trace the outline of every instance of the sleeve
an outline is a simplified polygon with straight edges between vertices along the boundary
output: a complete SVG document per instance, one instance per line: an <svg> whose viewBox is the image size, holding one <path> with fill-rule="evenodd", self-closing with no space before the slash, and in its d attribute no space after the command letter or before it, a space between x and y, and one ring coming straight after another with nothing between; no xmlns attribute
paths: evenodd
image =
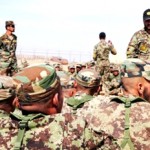
<svg viewBox="0 0 150 150"><path fill-rule="evenodd" d="M137 57L138 45L138 40L136 34L134 34L131 39L128 45L126 53L126 57L129 58L136 58Z"/></svg>
<svg viewBox="0 0 150 150"><path fill-rule="evenodd" d="M116 48L115 50L114 46L110 40L109 39L108 44L110 47L111 53L114 55L118 54L117 53Z"/></svg>
<svg viewBox="0 0 150 150"><path fill-rule="evenodd" d="M96 61L97 59L97 45L95 45L93 51L93 60Z"/></svg>

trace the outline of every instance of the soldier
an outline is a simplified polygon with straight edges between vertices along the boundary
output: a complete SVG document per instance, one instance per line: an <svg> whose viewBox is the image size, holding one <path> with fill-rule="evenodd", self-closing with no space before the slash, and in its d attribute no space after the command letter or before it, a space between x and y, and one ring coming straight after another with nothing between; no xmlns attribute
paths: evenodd
<svg viewBox="0 0 150 150"><path fill-rule="evenodd" d="M109 91L109 95L119 95L117 94L121 92L121 82L120 69L120 65L118 64L114 64L112 70L110 67L111 71L108 77L107 83Z"/></svg>
<svg viewBox="0 0 150 150"><path fill-rule="evenodd" d="M148 9L144 11L143 16L144 29L142 29L138 31L135 33L134 34L131 39L128 45L128 46L126 54L127 58L138 58L144 60L150 60L150 9Z"/></svg>
<svg viewBox="0 0 150 150"><path fill-rule="evenodd" d="M1 59L0 64L0 74L2 75L6 75L11 76L17 72L17 61L16 54L17 40L17 36L12 33L15 32L15 25L13 21L6 21L6 27L5 25L6 31L6 33L0 37L0 61Z"/></svg>
<svg viewBox="0 0 150 150"><path fill-rule="evenodd" d="M77 110L81 108L84 104L85 103L91 100L92 100L95 95L98 95L99 91L101 90L100 85L100 79L101 79L99 75L95 70L91 69L85 69L83 70L82 70L77 74L75 78L76 84L76 91L72 91L74 90L72 89L69 90L73 92L68 93L70 94L70 97L65 99L64 100L62 111L62 113L66 113L68 112L72 113L76 113ZM70 93L72 93L72 97L71 95Z"/></svg>
<svg viewBox="0 0 150 150"><path fill-rule="evenodd" d="M82 64L76 64L76 73L78 73L82 68Z"/></svg>
<svg viewBox="0 0 150 150"><path fill-rule="evenodd" d="M13 140L13 136L10 140L8 145L5 144L8 142L8 137L11 137L14 133L15 130L16 132L18 125L17 127L17 122L13 119L11 119L10 114L10 113L14 111L15 107L13 106L13 102L15 98L16 94L15 93L15 86L14 86L12 78L7 76L0 76L0 142L0 149L3 150L8 150L12 149L12 145L10 144Z"/></svg>
<svg viewBox="0 0 150 150"><path fill-rule="evenodd" d="M97 128L97 132L102 127L106 133L110 134L116 138L118 142L122 149L133 150L133 149L138 150L148 150L150 146L150 140L149 136L150 132L150 94L150 65L143 61L138 59L128 59L122 64L121 69L123 96L119 97L110 96L108 97L100 95L91 101L87 102L78 112L78 115L83 116L89 123L93 124L93 128Z"/></svg>
<svg viewBox="0 0 150 150"><path fill-rule="evenodd" d="M111 54L116 55L117 53L114 47L114 46L111 41L108 41L107 43L106 38L106 34L103 32L102 31L99 35L100 42L99 43L95 45L93 52L93 60L96 61L96 68L95 68L97 72L99 72L102 77L102 83L103 87L107 87L105 85L105 80L106 82L108 77L109 71L109 67L110 63L109 58L109 54L111 51Z"/></svg>
<svg viewBox="0 0 150 150"><path fill-rule="evenodd" d="M102 131L96 132L80 117L75 116L70 114L61 114L62 104L63 102L62 91L59 78L56 73L54 68L47 64L39 65L28 67L24 69L20 72L16 74L13 78L15 82L17 91L17 99L14 101L22 112L22 115L14 112L13 117L19 120L19 130L17 134L17 138L11 142L12 149L73 149L96 149L100 148L105 150L106 148L116 150L117 146L113 137L106 134ZM9 142L13 136L16 136L16 132L14 131L13 135L7 137L7 143L5 143L5 148L11 143Z"/></svg>

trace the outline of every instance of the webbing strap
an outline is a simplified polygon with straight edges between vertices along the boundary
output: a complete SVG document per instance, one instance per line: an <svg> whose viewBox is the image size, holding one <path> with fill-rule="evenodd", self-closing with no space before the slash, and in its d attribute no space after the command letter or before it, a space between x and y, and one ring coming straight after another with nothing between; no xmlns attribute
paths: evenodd
<svg viewBox="0 0 150 150"><path fill-rule="evenodd" d="M20 150L22 142L27 125L28 121L29 120L24 120L20 121L19 125L19 129L17 138L14 148L14 150Z"/></svg>
<svg viewBox="0 0 150 150"><path fill-rule="evenodd" d="M40 113L35 115L29 114L31 115L26 116L19 114L21 115L15 114L18 112L13 112L15 113L11 113L12 116L22 121L19 122L19 129L16 141L14 148L14 150L20 150L22 143L22 141L24 137L26 129L28 126L28 121L30 121L36 118L43 117L46 115Z"/></svg>
<svg viewBox="0 0 150 150"><path fill-rule="evenodd" d="M130 150L134 150L134 146L130 136L130 111L131 105L132 103L141 102L147 102L147 101L139 97L135 97L131 96L133 97L117 97L112 99L111 101L120 101L124 103L125 105L124 104L125 108L125 124L124 137L122 142L121 143L121 147L122 149L128 144L130 148Z"/></svg>
<svg viewBox="0 0 150 150"><path fill-rule="evenodd" d="M129 127L130 125L130 115L129 117L130 113L130 109L132 101L128 100L126 100L125 103L125 109L126 107L125 114L125 125L124 136L123 140L121 144L121 148L123 148L127 145L125 144L128 144L130 148L130 150L134 150L134 146L131 140Z"/></svg>

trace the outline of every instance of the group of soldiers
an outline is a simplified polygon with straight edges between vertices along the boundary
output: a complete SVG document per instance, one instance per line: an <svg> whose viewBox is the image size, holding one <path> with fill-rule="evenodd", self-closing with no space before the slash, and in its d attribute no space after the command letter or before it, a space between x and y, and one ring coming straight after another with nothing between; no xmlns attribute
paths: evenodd
<svg viewBox="0 0 150 150"><path fill-rule="evenodd" d="M117 53L111 41L105 42L106 35L103 31L99 34L100 42L94 47L93 54L94 61L91 61L86 64L70 64L67 71L59 64L52 64L46 63L29 66L25 66L21 69L11 74L3 74L0 78L0 149L7 150L31 149L35 150L39 149L43 150L56 149L77 150L81 149L93 150L97 149L110 150L148 150L150 146L150 139L149 137L150 131L150 66L149 59L144 59L150 50L149 45L145 46L146 50L142 50L136 59L134 53L131 57L131 46L133 51L133 42L138 38L132 38L127 53L128 59L119 64L113 64L108 61L110 51L114 55ZM143 38L138 45L140 47L143 45L142 40L149 41L150 27L150 8L143 13L143 19L145 27L143 32L145 40ZM2 47L5 42L1 42ZM13 28L11 25L9 30ZM13 62L10 57L11 62Z"/></svg>

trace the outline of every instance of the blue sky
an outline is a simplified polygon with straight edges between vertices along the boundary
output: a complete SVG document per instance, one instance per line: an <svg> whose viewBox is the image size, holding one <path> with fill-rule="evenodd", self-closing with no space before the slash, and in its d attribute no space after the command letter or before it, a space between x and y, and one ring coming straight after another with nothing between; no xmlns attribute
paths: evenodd
<svg viewBox="0 0 150 150"><path fill-rule="evenodd" d="M98 34L102 31L106 32L107 40L111 40L115 47L118 52L118 56L110 56L111 60L117 61L120 59L125 59L125 54L127 46L133 33L143 28L142 14L145 9L150 8L150 1L136 0L104 0L38 0L10 0L8 1L0 0L0 34L5 33L5 20L13 20L16 25L16 29L15 33L18 37L18 41L17 54L39 54L49 57L47 56L57 55L61 57L65 57L72 61L87 61L92 59L92 54L94 45L98 43Z"/></svg>

